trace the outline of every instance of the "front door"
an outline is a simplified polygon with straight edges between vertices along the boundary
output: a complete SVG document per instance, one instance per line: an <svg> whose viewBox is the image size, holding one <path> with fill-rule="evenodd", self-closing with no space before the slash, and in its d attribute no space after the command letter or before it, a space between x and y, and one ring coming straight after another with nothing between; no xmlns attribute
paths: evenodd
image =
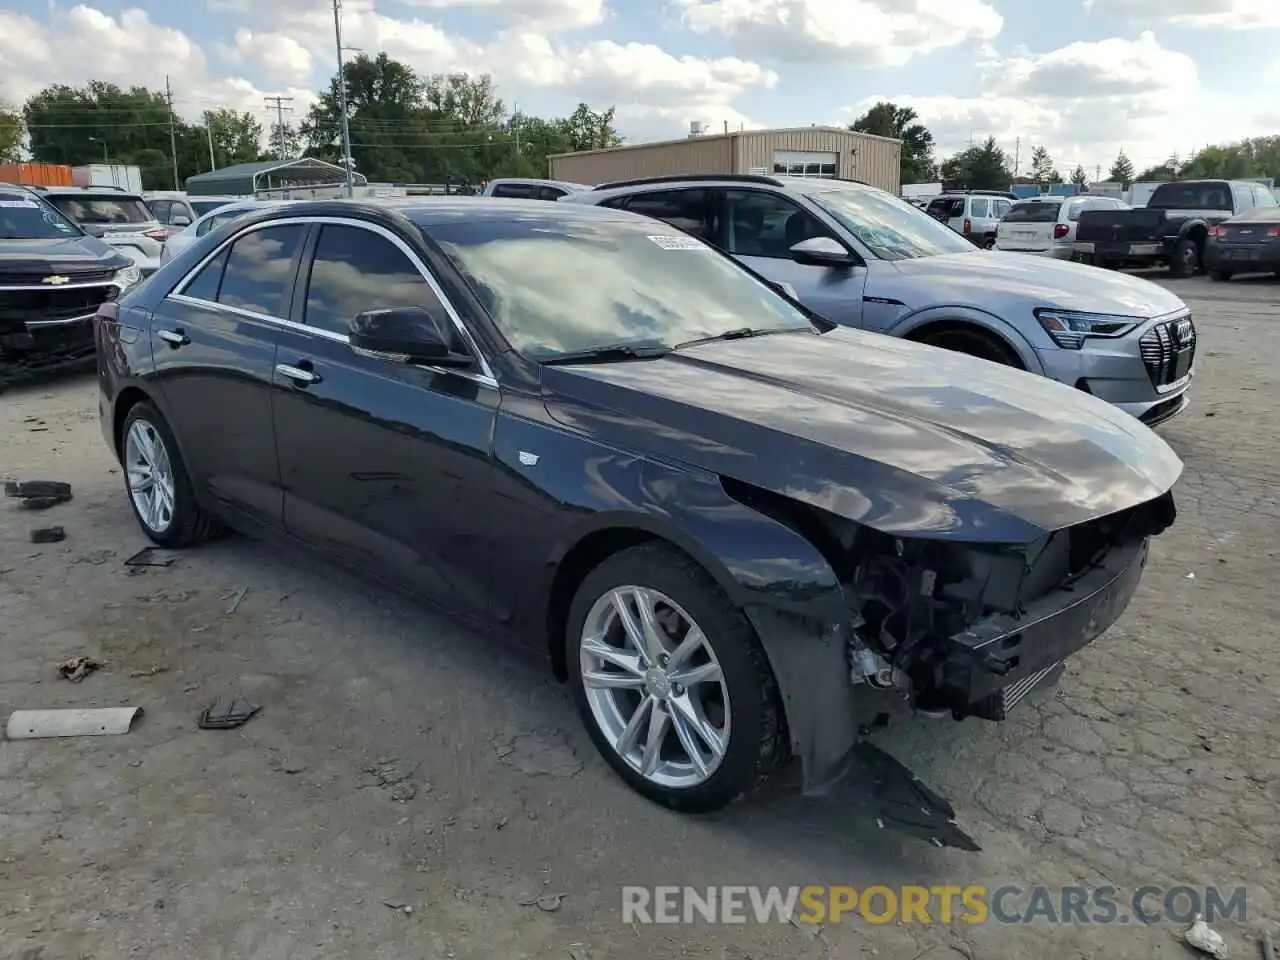
<svg viewBox="0 0 1280 960"><path fill-rule="evenodd" d="M412 305L443 313L442 301L413 257L383 231L353 222L319 224L311 265L300 272L293 326L282 335L274 381L274 413L284 498L284 526L291 533L374 574L409 585L422 594L465 613L489 612L489 523L485 503L490 484L490 448L499 394L493 379L475 372L432 369L355 353L347 341L348 324L359 312Z"/></svg>
<svg viewBox="0 0 1280 960"><path fill-rule="evenodd" d="M857 327L863 325L863 299L867 271L865 266L833 267L801 265L792 260L790 249L795 244L814 237L835 237L818 219L784 196L772 192L747 189L723 190L724 212L720 244L748 267L770 280L791 284L803 304L828 320L843 325Z"/></svg>
<svg viewBox="0 0 1280 960"><path fill-rule="evenodd" d="M281 518L281 497L271 410L271 386L282 319L287 318L306 227L295 223L258 228L235 239L156 309L151 324L152 353L163 408L177 435L186 439L182 454L199 492L245 512L258 521L278 526Z"/></svg>

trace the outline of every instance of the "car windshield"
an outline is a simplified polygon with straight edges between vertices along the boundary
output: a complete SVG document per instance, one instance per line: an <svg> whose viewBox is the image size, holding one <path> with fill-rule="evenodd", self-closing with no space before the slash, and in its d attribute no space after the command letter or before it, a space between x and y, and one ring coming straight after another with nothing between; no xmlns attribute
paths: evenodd
<svg viewBox="0 0 1280 960"><path fill-rule="evenodd" d="M426 228L476 291L504 335L519 353L536 360L621 344L662 348L745 328L757 331L814 330L807 316L763 282L700 241L656 221L585 220L529 215L511 221L455 221Z"/></svg>
<svg viewBox="0 0 1280 960"><path fill-rule="evenodd" d="M0 239L9 240L29 239L34 240L56 239L83 235L82 231L53 208L27 195L12 193L0 193Z"/></svg>
<svg viewBox="0 0 1280 960"><path fill-rule="evenodd" d="M48 198L50 202L66 215L81 224L106 225L147 223L155 220L154 216L140 198L130 197L66 195L53 195Z"/></svg>
<svg viewBox="0 0 1280 960"><path fill-rule="evenodd" d="M1198 183L1164 183L1154 190L1147 204L1148 209L1183 210L1233 210L1231 192L1228 185L1220 182Z"/></svg>
<svg viewBox="0 0 1280 960"><path fill-rule="evenodd" d="M1057 221L1061 206L1061 202L1041 201L1037 200L1015 203L1003 219L1006 222L1048 223Z"/></svg>
<svg viewBox="0 0 1280 960"><path fill-rule="evenodd" d="M190 200L189 203L198 218L232 202L229 200Z"/></svg>
<svg viewBox="0 0 1280 960"><path fill-rule="evenodd" d="M870 188L853 188L823 185L819 187L815 185L805 187L800 190L833 217L879 259L893 261L956 253L977 252L976 248L971 242L909 203L885 192Z"/></svg>

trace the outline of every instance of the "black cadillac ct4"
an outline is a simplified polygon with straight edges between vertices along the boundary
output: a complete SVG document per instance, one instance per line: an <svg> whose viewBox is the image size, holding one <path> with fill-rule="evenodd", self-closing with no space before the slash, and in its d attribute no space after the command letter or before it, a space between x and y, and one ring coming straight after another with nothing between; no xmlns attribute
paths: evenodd
<svg viewBox="0 0 1280 960"><path fill-rule="evenodd" d="M114 299L141 278L133 262L100 240L90 236L51 205L25 187L0 183L0 388L34 371L91 363L94 351L93 317L100 304Z"/></svg>
<svg viewBox="0 0 1280 960"><path fill-rule="evenodd" d="M641 795L683 811L707 811L729 804L789 758L799 760L806 794L826 795L847 782L877 790L880 821L947 844L969 845L947 804L869 742L858 718L869 705L899 696L924 713L1002 720L1029 692L1056 684L1070 655L1099 638L1124 611L1140 580L1151 540L1174 521L1171 489L1183 465L1160 437L1108 403L1046 379L982 360L830 324L722 253L656 220L606 208L512 200L439 198L396 201L315 201L271 207L218 228L96 317L104 437L124 467L127 501L148 537L167 548L192 545L232 528L295 541L544 649L604 760Z"/></svg>

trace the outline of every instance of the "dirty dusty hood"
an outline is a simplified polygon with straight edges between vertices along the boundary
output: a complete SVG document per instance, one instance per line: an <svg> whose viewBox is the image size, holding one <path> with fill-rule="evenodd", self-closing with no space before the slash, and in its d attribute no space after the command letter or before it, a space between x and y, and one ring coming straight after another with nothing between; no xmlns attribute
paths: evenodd
<svg viewBox="0 0 1280 960"><path fill-rule="evenodd" d="M827 334L785 333L697 346L651 361L544 367L543 382L551 415L626 449L689 463L817 506L889 533L976 541L1029 542L1049 531L1121 510L1167 492L1181 473L1182 462L1155 432L1103 401L1044 378L923 345L839 327Z"/></svg>
<svg viewBox="0 0 1280 960"><path fill-rule="evenodd" d="M1029 318L1037 306L1147 318L1166 315L1186 308L1184 302L1176 295L1146 279L1076 263L996 251L975 251L894 262L895 276L885 281L901 283L904 303L918 303L923 292L935 303L966 304L988 309L994 303L999 305L998 314L1014 309ZM884 291L868 288L869 295L884 295Z"/></svg>

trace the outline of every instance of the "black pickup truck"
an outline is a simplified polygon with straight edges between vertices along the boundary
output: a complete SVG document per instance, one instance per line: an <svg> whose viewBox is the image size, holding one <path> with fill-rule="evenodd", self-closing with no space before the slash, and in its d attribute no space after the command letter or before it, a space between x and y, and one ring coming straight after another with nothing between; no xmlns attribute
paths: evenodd
<svg viewBox="0 0 1280 960"><path fill-rule="evenodd" d="M1080 214L1073 249L1073 259L1105 267L1166 265L1174 277L1189 277L1200 269L1209 228L1238 214L1262 205L1261 195L1271 196L1262 185L1248 181L1199 180L1165 183L1157 187L1144 208L1112 210L1086 210Z"/></svg>

